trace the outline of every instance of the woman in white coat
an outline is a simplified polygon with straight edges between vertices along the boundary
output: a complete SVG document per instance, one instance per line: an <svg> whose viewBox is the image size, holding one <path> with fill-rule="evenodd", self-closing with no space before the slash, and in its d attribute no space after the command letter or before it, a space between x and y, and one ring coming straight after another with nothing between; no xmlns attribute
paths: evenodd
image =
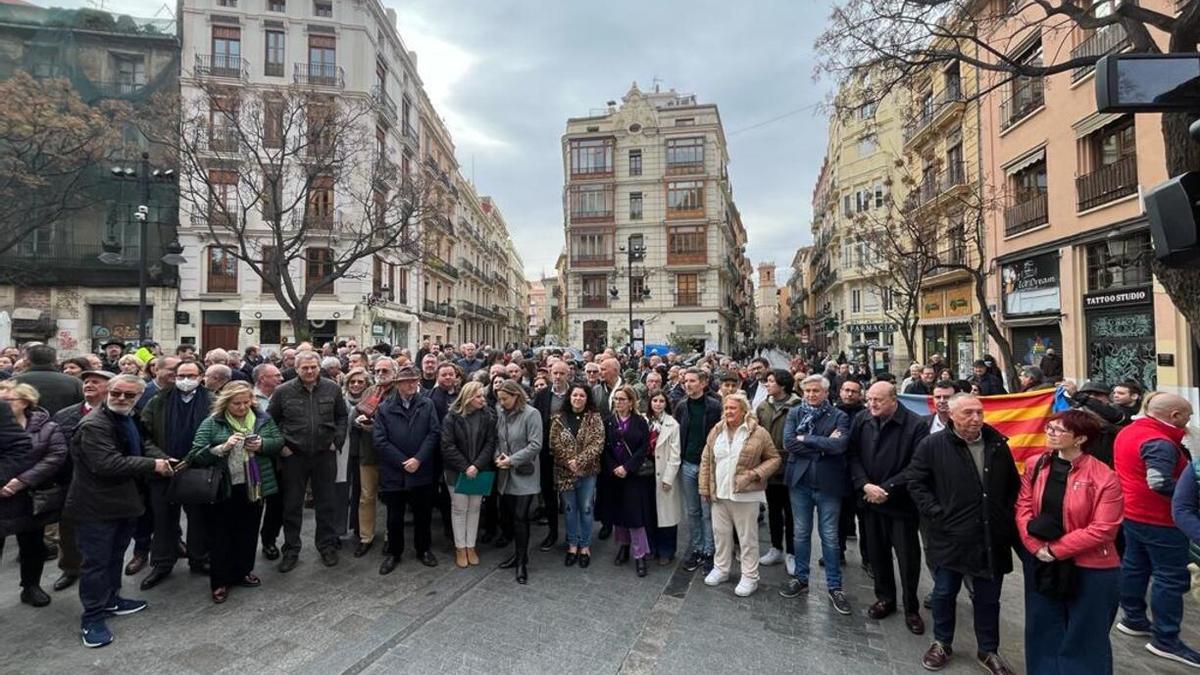
<svg viewBox="0 0 1200 675"><path fill-rule="evenodd" d="M649 394L649 417L656 481L656 501L657 525L652 536L652 545L660 566L666 566L674 562L677 546L677 528L681 515L681 505L677 482L681 461L679 424L668 412L670 404L667 394L659 389Z"/></svg>

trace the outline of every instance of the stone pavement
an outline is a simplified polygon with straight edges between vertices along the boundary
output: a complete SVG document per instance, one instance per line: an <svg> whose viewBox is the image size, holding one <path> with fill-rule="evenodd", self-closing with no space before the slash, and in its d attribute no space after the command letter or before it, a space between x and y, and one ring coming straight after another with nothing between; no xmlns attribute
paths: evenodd
<svg viewBox="0 0 1200 675"><path fill-rule="evenodd" d="M127 577L126 596L147 599L151 608L136 615L109 620L117 641L102 650L83 649L77 634L79 604L76 590L54 593L51 606L37 610L19 603L15 542L10 540L0 565L0 673L320 673L625 673L688 673L739 670L760 673L920 673L919 658L931 637L909 635L898 615L877 623L864 615L872 599L870 581L858 566L857 550L850 551L846 582L855 613L843 618L828 606L822 574L817 567L809 596L787 601L775 593L785 578L782 565L763 569L760 591L749 599L736 598L731 582L715 589L704 586L701 575L651 564L649 577L637 579L632 566L613 566L614 542L597 542L590 569L564 568L561 553L532 552L528 586L516 585L511 571L494 568L505 554L489 546L481 547L483 565L465 570L455 569L450 545L435 534L440 566L426 569L409 553L391 576L378 576L379 546L363 559L353 559L347 547L337 568L324 569L308 540L298 569L284 576L263 560L257 571L265 583L258 589L235 589L227 603L218 607L209 600L207 578L190 574L182 562L167 582L144 594ZM1019 574L1006 577L1002 623L1002 654L1023 671L1021 584ZM1117 673L1181 673L1185 670L1148 655L1141 640L1113 633ZM969 606L965 593L960 597L956 658L946 673L977 672ZM1200 612L1189 598L1185 626L1189 643L1200 647ZM50 562L43 578L47 590L58 572ZM534 527L534 542L540 541L545 529ZM312 533L311 512L307 512L306 536Z"/></svg>

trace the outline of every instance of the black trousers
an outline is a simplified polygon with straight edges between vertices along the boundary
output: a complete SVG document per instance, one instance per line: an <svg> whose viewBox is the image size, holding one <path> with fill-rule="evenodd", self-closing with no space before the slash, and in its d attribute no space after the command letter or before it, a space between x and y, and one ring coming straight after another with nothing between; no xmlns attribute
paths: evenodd
<svg viewBox="0 0 1200 675"><path fill-rule="evenodd" d="M154 525L150 549L150 563L156 569L171 570L179 558L178 545L182 532L180 524L181 512L186 512L187 518L186 542L189 560L193 565L208 559L205 509L198 506L183 506L170 503L167 497L169 480L155 479L149 483L149 492ZM135 537L135 551L137 546Z"/></svg>
<svg viewBox="0 0 1200 675"><path fill-rule="evenodd" d="M543 505L543 512L548 522L548 535L558 538L559 501L559 494L555 488L554 479L553 458L548 452L544 452L539 456L540 466L539 478Z"/></svg>
<svg viewBox="0 0 1200 675"><path fill-rule="evenodd" d="M439 468L437 472L437 477L435 485L434 507L439 511L442 520L443 532L452 542L453 538L451 516L451 508L450 493L444 478L443 471Z"/></svg>
<svg viewBox="0 0 1200 675"><path fill-rule="evenodd" d="M282 529L283 521L283 509L282 486L280 486L280 491L264 498L264 514L261 529L261 540L264 546L275 544ZM281 474L276 472L277 477Z"/></svg>
<svg viewBox="0 0 1200 675"><path fill-rule="evenodd" d="M403 553L405 541L404 535L406 510L411 507L413 514L414 546L418 555L431 550L431 525L432 511L436 494L436 484L431 484L401 491L385 492L381 493L381 499L387 506L387 535L390 554L399 558Z"/></svg>
<svg viewBox="0 0 1200 675"><path fill-rule="evenodd" d="M839 518L838 536L839 540L839 550L844 554L846 550L849 535L855 532L855 520L858 519L858 543L860 558L863 562L870 562L868 551L869 546L865 532L866 528L864 516L864 509L857 493L843 497Z"/></svg>
<svg viewBox="0 0 1200 675"><path fill-rule="evenodd" d="M155 511L150 488L146 482L139 482L139 492L142 498L145 509L144 513L137 520L133 537L134 547L134 552L146 555L151 552L155 521L154 517Z"/></svg>
<svg viewBox="0 0 1200 675"><path fill-rule="evenodd" d="M210 584L212 589L224 586L232 586L243 579L254 570L258 537L258 524L262 516L264 506L262 501L252 502L247 498L246 485L233 485L229 498L204 507L208 537L207 541L210 558Z"/></svg>
<svg viewBox="0 0 1200 675"><path fill-rule="evenodd" d="M59 523L59 547L58 566L62 574L79 577L82 559L76 540L76 522L64 516Z"/></svg>
<svg viewBox="0 0 1200 675"><path fill-rule="evenodd" d="M895 605L898 597L892 559L894 549L901 580L903 608L906 614L919 613L920 605L917 596L921 564L921 547L918 534L918 520L885 515L868 508L865 513L866 535L871 566L874 574L874 588L876 599Z"/></svg>
<svg viewBox="0 0 1200 675"><path fill-rule="evenodd" d="M787 554L794 554L794 521L789 491L787 485L769 483L766 490L768 523L772 547L778 550L785 550Z"/></svg>
<svg viewBox="0 0 1200 675"><path fill-rule="evenodd" d="M40 586L40 579L44 568L46 555L46 547L43 534L45 528L36 528L15 534L20 560L20 586L25 587L33 587ZM0 559L3 555L5 538L0 536Z"/></svg>
<svg viewBox="0 0 1200 675"><path fill-rule="evenodd" d="M337 544L337 531L335 525L337 515L335 489L336 469L336 453L330 450L314 453L294 453L287 457L281 457L278 462L282 495L282 514L284 538L283 551L298 554L302 547L301 536L306 486L311 485L316 511L316 527L314 543L318 550L335 548Z"/></svg>
<svg viewBox="0 0 1200 675"><path fill-rule="evenodd" d="M361 494L361 477L359 469L359 455L351 454L348 460L348 479L350 488L349 501L348 528L355 534L355 541L361 541L358 517L358 507Z"/></svg>
<svg viewBox="0 0 1200 675"><path fill-rule="evenodd" d="M527 562L530 532L530 522L533 516L537 494L532 495L503 495L500 499L502 520L512 532L515 546L515 554L520 562Z"/></svg>

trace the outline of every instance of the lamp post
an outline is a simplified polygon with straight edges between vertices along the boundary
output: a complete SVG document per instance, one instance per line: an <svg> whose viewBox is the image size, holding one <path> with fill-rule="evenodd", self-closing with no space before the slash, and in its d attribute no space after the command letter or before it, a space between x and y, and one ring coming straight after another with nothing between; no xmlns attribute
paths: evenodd
<svg viewBox="0 0 1200 675"><path fill-rule="evenodd" d="M633 305L635 298L633 282L634 277L633 270L634 263L644 262L645 256L645 248L641 234L632 234L628 236L627 245L619 247L627 255L628 293L628 328L629 338L628 345L629 355L633 357L634 328ZM637 300L642 300L649 297L650 293L643 280L643 285L638 294ZM614 300L620 295L615 284L609 290L610 295ZM643 328L643 346L645 337Z"/></svg>
<svg viewBox="0 0 1200 675"><path fill-rule="evenodd" d="M146 272L147 264L148 232L150 188L152 182L169 183L174 181L175 173L173 169L160 170L151 168L148 153L143 152L137 169L130 167L112 167L111 172L114 179L121 181L135 180L139 189L139 203L134 214L139 226L139 259L138 282L139 289L138 324L139 346L144 345L147 340L146 330L147 288ZM124 259L122 253L122 243L113 237L103 242L99 260L106 264L120 264ZM182 254L183 248L177 240L164 247L166 252L160 259L165 264L178 266L187 262Z"/></svg>

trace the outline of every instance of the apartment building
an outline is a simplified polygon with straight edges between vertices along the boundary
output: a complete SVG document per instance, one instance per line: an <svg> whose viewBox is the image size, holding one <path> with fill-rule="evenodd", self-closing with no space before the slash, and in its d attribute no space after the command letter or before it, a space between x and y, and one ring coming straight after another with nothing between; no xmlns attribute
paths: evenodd
<svg viewBox="0 0 1200 675"><path fill-rule="evenodd" d="M815 298L810 288L810 281L812 277L812 260L815 250L813 246L802 246L797 248L791 260L791 274L783 287L787 290L786 304L787 308L787 318L783 324L786 334L796 335L800 352L806 355L818 349L813 339L814 334L813 319L815 315L814 302Z"/></svg>
<svg viewBox="0 0 1200 675"><path fill-rule="evenodd" d="M418 283L421 293L420 315L422 340L429 339L437 343L458 343L462 336L455 328L458 314L456 288L461 277L460 269L453 264L455 251L460 237L453 220L459 207L460 194L454 180L458 170L452 137L423 90L418 95L418 113L422 132L420 136L420 171L431 190L436 212L426 220L421 237L424 263L419 271L421 277Z"/></svg>
<svg viewBox="0 0 1200 675"><path fill-rule="evenodd" d="M1151 273L1152 252L1148 225L1139 196L1142 190L1167 179L1159 115L1116 115L1096 112L1093 68L1085 67L1039 79L1020 78L1001 85L993 73L982 74L981 127L984 131L982 158L986 185L1001 206L990 214L988 246L998 270L989 293L1019 363L1036 364L1050 347L1061 351L1066 377L1114 382L1131 377L1150 388L1191 387L1197 383L1197 351L1185 321ZM1084 32L1070 22L1047 22L1034 4L987 35L988 44L1012 58L1031 63L1059 63L1077 56L1103 54L1125 49L1129 42L1120 24ZM1146 8L1173 15L1181 5L1165 0L1145 0Z"/></svg>
<svg viewBox="0 0 1200 675"><path fill-rule="evenodd" d="M753 292L749 261L745 256L745 230L735 206L727 168L729 160L723 128L716 104L698 103L695 96L657 89L645 93L634 84L622 99L588 115L568 119L562 142L564 177L564 218L566 254L560 274L564 284L568 343L594 350L609 346L685 343L694 348L730 351L747 342L752 334Z"/></svg>

